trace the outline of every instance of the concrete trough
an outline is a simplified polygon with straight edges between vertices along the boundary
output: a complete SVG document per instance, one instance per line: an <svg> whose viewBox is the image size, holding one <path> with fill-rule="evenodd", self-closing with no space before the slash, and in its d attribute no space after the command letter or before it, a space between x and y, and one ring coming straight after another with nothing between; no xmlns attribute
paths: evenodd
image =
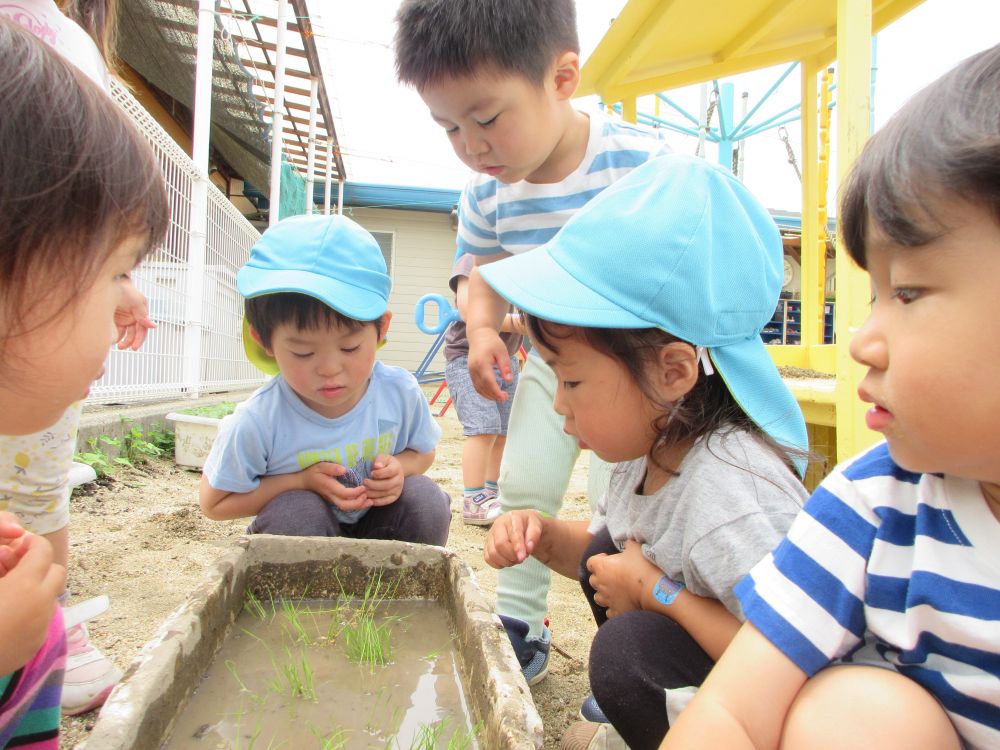
<svg viewBox="0 0 1000 750"><path fill-rule="evenodd" d="M281 597L335 598L343 591L360 597L374 572L400 580L394 596L400 599L425 599L437 601L446 613L454 635L460 675L473 722L480 722L479 747L488 750L531 750L542 747L542 724L509 642L468 565L445 548L390 541L255 535L242 538L211 569L206 579L162 625L152 640L144 647L106 703L86 743L87 750L155 750L164 744L176 719L196 689L243 606L247 591L270 591Z"/></svg>

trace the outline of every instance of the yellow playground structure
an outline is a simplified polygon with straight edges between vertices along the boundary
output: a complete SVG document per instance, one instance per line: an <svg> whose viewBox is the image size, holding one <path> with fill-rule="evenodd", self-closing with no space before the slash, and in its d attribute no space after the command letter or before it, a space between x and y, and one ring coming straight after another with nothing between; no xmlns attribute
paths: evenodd
<svg viewBox="0 0 1000 750"><path fill-rule="evenodd" d="M835 343L825 345L823 334L825 294L827 149L821 147L821 115L828 118L828 82L819 80L833 62L837 61L837 181L842 180L870 134L872 35L920 4L923 0L711 0L708 14L704 0L629 0L582 70L581 94L598 94L608 106L620 102L624 119L636 122L638 97L797 60L801 66L802 182L801 292L801 336L799 344L770 344L775 363L836 375L835 379L808 378L788 380L804 412L814 449L826 454L831 462L851 456L879 438L864 425L864 406L856 396L863 369L851 360L847 348L853 331L864 321L870 296L867 275L855 267L839 246L835 256L836 292ZM806 477L810 488L819 481L821 468Z"/></svg>

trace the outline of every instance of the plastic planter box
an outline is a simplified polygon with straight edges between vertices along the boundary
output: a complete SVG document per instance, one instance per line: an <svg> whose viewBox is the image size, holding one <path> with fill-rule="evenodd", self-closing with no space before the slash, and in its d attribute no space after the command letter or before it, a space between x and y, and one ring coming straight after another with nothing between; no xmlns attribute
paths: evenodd
<svg viewBox="0 0 1000 750"><path fill-rule="evenodd" d="M212 446L222 420L218 418L192 415L175 412L166 415L166 419L174 423L175 437L175 463L179 466L190 469L202 469Z"/></svg>

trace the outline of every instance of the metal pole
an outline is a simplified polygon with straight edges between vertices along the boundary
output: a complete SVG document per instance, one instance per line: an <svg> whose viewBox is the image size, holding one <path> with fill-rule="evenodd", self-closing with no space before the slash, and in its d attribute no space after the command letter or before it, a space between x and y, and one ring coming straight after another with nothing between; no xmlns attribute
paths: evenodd
<svg viewBox="0 0 1000 750"><path fill-rule="evenodd" d="M194 109L194 122L192 142L192 157L196 171L196 176L192 185L186 282L185 321L183 344L183 378L187 394L194 399L199 395L201 383L201 350L203 303L203 283L207 242L209 179L208 175L215 23L215 0L199 0Z"/></svg>
<svg viewBox="0 0 1000 750"><path fill-rule="evenodd" d="M333 165L333 145L332 140L328 137L326 143L326 169L325 182L324 205L324 214L329 215L331 211L332 163Z"/></svg>
<svg viewBox="0 0 1000 750"><path fill-rule="evenodd" d="M338 214L343 215L344 188L344 183L343 179L338 179Z"/></svg>
<svg viewBox="0 0 1000 750"><path fill-rule="evenodd" d="M308 139L307 158L306 197L304 209L307 215L312 214L314 207L314 178L316 129L318 94L318 80L315 76L311 78L310 103L309 130Z"/></svg>
<svg viewBox="0 0 1000 750"><path fill-rule="evenodd" d="M284 75L287 27L286 14L287 0L277 0L277 28L275 70L275 87L272 119L271 165L269 204L269 227L280 221L280 201L284 107Z"/></svg>

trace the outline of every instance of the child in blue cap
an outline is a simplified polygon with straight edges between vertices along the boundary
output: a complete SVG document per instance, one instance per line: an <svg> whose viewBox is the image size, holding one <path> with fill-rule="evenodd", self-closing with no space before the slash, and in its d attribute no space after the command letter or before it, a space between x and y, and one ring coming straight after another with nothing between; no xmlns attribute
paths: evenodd
<svg viewBox="0 0 1000 750"><path fill-rule="evenodd" d="M670 714L705 677L739 627L744 614L731 589L782 538L807 496L799 477L807 452L806 428L799 407L781 379L759 335L772 313L782 285L782 244L773 219L733 175L694 157L667 155L636 168L581 209L551 241L535 251L482 267L483 279L526 315L532 343L558 376L554 408L564 418L564 430L614 467L608 492L590 521L562 521L530 510L512 511L497 519L486 541L485 561L498 568L519 564L531 556L568 577L578 577L600 627L591 647L589 671L592 693L620 738L605 725L582 721L563 735L563 748L629 747L638 750L658 747L669 725Z"/></svg>
<svg viewBox="0 0 1000 750"><path fill-rule="evenodd" d="M290 217L264 232L236 279L245 301L244 344L248 358L262 371L276 376L224 420L204 468L199 495L204 515L217 520L256 516L248 529L249 533L391 539L440 545L447 541L450 518L450 498L424 473L432 464L441 432L414 377L408 371L375 361L375 351L385 338L392 314L386 307L391 285L381 251L372 235L351 220L338 215Z"/></svg>
<svg viewBox="0 0 1000 750"><path fill-rule="evenodd" d="M748 620L663 745L672 748L748 748L988 750L1000 747L1000 390L1000 320L995 303L1000 276L1000 48L999 44L964 61L908 101L867 143L842 191L838 222L847 252L871 276L872 300L869 316L850 340L850 354L866 371L858 389L869 428L883 434L886 440L841 464L817 488L782 543L736 587Z"/></svg>

